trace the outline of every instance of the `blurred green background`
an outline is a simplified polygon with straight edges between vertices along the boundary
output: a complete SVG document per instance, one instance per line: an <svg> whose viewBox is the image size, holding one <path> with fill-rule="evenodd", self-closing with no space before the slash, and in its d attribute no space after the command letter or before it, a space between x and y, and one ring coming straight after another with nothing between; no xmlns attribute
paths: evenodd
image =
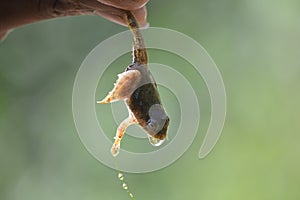
<svg viewBox="0 0 300 200"><path fill-rule="evenodd" d="M300 83L300 1L294 0L281 1L273 0L231 1L227 0L219 1L214 0L206 1L165 1L151 0L148 5L148 19L152 26L170 28L187 34L203 45L217 64L223 77L226 88L228 101L226 122L221 138L211 154L203 160L198 159L198 153L209 118L209 101L204 83L200 84L198 95L201 99L202 119L198 136L190 148L180 159L170 166L159 171L145 174L125 174L125 179L138 200L163 199L179 200L184 199L205 199L220 200L261 199L265 200L300 199L300 147L299 143ZM82 16L57 19L21 27L12 32L5 41L0 44L0 199L7 200L64 199L80 200L119 199L131 199L121 187L115 171L101 164L89 154L81 143L76 131L72 115L72 88L76 73L86 55L100 42L126 28L94 16ZM150 59L177 67L185 62L166 53L152 51ZM99 96L105 95L112 86L117 74L130 62L130 56L125 57L118 68L107 73L107 83ZM134 141L127 136L125 146L134 146ZM161 87L162 95L168 97L169 91ZM186 76L194 74L182 65ZM109 130L114 131L117 126L108 120L112 125ZM176 109L177 102L171 104ZM194 82L197 77L191 77Z"/></svg>

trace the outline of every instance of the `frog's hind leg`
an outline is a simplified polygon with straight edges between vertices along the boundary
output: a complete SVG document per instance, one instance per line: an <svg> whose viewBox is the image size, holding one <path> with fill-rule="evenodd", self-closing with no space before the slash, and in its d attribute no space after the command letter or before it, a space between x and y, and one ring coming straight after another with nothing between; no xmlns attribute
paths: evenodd
<svg viewBox="0 0 300 200"><path fill-rule="evenodd" d="M96 102L101 104L104 103L108 103L124 99L129 98L132 93L137 89L137 86L139 82L141 79L141 73L137 70L129 70L127 71L122 73L118 75L118 79L114 85L114 87L104 99L100 101L98 101Z"/></svg>
<svg viewBox="0 0 300 200"><path fill-rule="evenodd" d="M120 143L128 126L131 126L129 125L137 123L136 119L132 116L130 115L129 117L122 121L117 130L116 136L114 138L115 140L111 149L111 152L113 156L117 156L119 152L120 148Z"/></svg>

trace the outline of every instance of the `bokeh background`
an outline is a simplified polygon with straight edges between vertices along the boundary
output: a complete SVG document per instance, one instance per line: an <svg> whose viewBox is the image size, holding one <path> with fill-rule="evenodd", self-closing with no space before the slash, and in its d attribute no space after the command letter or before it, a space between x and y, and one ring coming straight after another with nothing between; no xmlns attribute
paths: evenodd
<svg viewBox="0 0 300 200"><path fill-rule="evenodd" d="M300 63L299 59L300 45L300 2L296 0L279 1L275 0L229 1L231 0L189 1L165 1L151 0L148 5L148 19L152 26L169 28L185 33L203 45L219 67L225 83L228 101L226 122L221 138L211 154L203 160L198 159L198 152L210 117L209 98L204 83L200 81L197 95L201 100L201 120L198 136L189 149L180 159L170 166L159 171L145 174L125 174L125 179L137 199L145 200L156 199L207 199L218 200L261 199L265 200L300 199L300 150L299 121L300 105ZM0 44L0 199L7 200L61 199L65 200L130 199L123 189L115 171L103 165L92 157L81 143L76 131L72 115L72 88L76 73L86 55L100 42L126 28L94 16L80 16L51 20L22 27L12 32L5 41ZM185 61L165 52L150 51L152 61L163 63L182 71L192 81L200 80L185 66ZM112 86L117 74L130 62L130 54L113 63L114 67L108 69L98 95L103 97ZM174 107L175 113L178 104L167 88L161 88L161 92L170 108ZM112 136L117 125L99 111L98 114L110 128ZM123 147L130 149L135 146L134 139L127 137ZM173 129L178 122L174 120Z"/></svg>

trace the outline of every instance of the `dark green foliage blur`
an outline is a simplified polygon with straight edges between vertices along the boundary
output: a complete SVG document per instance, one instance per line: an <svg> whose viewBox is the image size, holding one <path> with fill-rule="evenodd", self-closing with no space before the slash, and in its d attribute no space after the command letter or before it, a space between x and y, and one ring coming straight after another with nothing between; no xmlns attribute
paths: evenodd
<svg viewBox="0 0 300 200"><path fill-rule="evenodd" d="M269 0L235 1L231 0L189 1L164 1L152 0L148 6L148 19L152 26L170 28L187 34L203 45L217 64L224 80L228 99L226 123L221 138L211 154L203 160L198 160L198 152L210 117L209 102L205 85L200 86L199 98L203 96L200 128L198 136L189 149L180 159L167 168L148 174L125 174L126 181L138 200L166 199L171 200L194 199L227 200L251 200L256 199L267 200L300 199L299 185L300 181L300 122L300 62L299 58L300 46L300 2L296 0L279 1ZM115 171L103 165L92 157L81 143L76 131L72 115L72 89L77 70L85 57L96 45L110 36L128 29L95 16L81 16L56 19L25 26L14 30L0 45L0 200L84 200L131 199L123 189ZM121 58L123 65L107 73L107 84L101 94L105 94L111 89L117 73L121 72L131 60L130 55ZM176 66L185 62L164 52L150 51L151 59L159 62L160 57L167 64ZM130 149L135 143L127 137L124 145ZM167 88L161 88L162 93L168 93ZM194 73L184 70L185 75ZM115 131L116 126L109 129ZM112 136L115 132L107 134Z"/></svg>

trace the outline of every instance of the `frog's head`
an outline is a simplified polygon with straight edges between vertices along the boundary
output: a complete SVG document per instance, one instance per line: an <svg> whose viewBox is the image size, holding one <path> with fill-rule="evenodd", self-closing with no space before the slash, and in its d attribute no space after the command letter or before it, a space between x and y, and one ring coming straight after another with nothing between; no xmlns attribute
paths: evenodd
<svg viewBox="0 0 300 200"><path fill-rule="evenodd" d="M166 114L161 104L156 104L150 107L149 114L150 119L148 120L147 124L144 128L148 134L148 136L150 143L154 146L158 146L162 144L165 141L167 134L169 123L169 118Z"/></svg>

